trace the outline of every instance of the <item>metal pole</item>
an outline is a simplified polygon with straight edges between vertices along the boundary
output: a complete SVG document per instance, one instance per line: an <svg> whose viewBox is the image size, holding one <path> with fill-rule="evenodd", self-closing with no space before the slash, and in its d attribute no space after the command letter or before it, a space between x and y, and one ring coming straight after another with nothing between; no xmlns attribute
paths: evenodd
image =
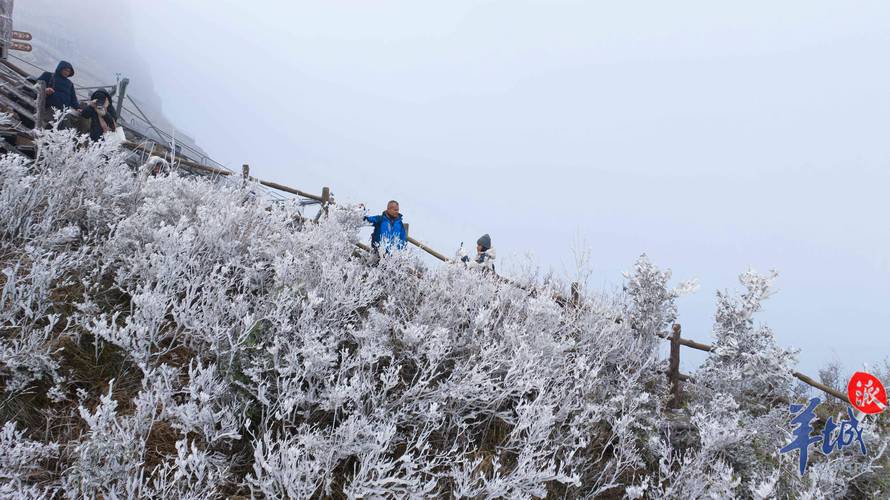
<svg viewBox="0 0 890 500"><path fill-rule="evenodd" d="M117 96L117 102L116 111L118 116L116 118L119 122L122 114L124 100L126 96L126 92L129 82L129 78L124 78L119 81L118 85Z"/></svg>
<svg viewBox="0 0 890 500"><path fill-rule="evenodd" d="M131 102L142 117L156 133L162 143L168 142L161 132L153 124L142 111L140 107L136 103L130 96L127 96L127 99Z"/></svg>

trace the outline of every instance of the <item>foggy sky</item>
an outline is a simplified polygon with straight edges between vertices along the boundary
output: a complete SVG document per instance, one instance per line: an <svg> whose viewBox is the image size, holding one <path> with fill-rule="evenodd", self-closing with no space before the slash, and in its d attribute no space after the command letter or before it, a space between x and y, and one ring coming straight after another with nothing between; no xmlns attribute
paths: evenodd
<svg viewBox="0 0 890 500"><path fill-rule="evenodd" d="M766 1L734 2L453 1L447 2L329 0L324 2L130 1L135 46L148 65L168 118L192 133L203 148L232 168L249 162L252 174L314 192L329 184L340 201L361 201L380 211L389 198L398 198L413 235L447 253L490 232L503 271L530 253L540 267L573 276L572 246L584 241L592 256L591 290L613 289L643 251L679 279L698 277L702 290L678 302L685 336L708 341L717 289L739 290L737 275L748 268L779 271L779 293L766 302L762 319L774 329L780 345L801 348L800 367L810 373L834 359L850 370L887 359L890 289L888 210L890 75L886 62L890 41L888 2ZM684 366L700 357L684 349Z"/></svg>

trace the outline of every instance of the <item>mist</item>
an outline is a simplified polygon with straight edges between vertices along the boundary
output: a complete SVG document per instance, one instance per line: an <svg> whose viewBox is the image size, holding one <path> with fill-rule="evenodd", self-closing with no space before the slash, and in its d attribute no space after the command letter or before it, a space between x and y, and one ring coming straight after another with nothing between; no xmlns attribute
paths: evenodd
<svg viewBox="0 0 890 500"><path fill-rule="evenodd" d="M111 21L116 29L81 29L83 47L107 52L109 76L121 71L158 96L162 113L216 159L235 168L248 162L254 175L315 193L329 185L340 202L363 202L380 212L389 198L398 199L414 236L447 254L489 232L504 273L530 259L547 271L574 278L576 252L589 249L591 266L585 292L621 287L622 274L642 252L680 279L698 277L701 290L679 302L685 337L708 341L717 289L739 290L737 276L748 268L779 271L779 290L758 319L771 325L781 345L801 347L800 367L811 374L834 360L851 370L883 362L888 356L890 273L887 187L890 183L888 132L890 73L884 61L890 45L890 3L873 1L848 5L825 1L749 2L733 5L708 2L455 1L435 5L404 1L255 2L195 1L125 2L128 9L107 11L122 2L97 1L69 5L17 2L14 20L24 23L51 8L79 27ZM684 365L700 359L684 350Z"/></svg>

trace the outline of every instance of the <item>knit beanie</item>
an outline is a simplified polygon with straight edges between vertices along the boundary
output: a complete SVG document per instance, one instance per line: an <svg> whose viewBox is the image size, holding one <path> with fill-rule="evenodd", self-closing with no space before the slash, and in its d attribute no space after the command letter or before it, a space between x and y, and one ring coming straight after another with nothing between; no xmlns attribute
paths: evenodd
<svg viewBox="0 0 890 500"><path fill-rule="evenodd" d="M489 235L487 234L482 235L477 241L477 244L482 246L483 250L484 251L485 251L491 248L491 239Z"/></svg>

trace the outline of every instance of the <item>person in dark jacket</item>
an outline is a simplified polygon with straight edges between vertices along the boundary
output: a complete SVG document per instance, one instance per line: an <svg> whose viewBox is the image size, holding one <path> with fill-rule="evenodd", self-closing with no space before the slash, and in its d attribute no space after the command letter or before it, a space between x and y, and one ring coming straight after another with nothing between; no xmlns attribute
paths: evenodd
<svg viewBox="0 0 890 500"><path fill-rule="evenodd" d="M387 204L387 208L381 215L371 216L365 216L364 219L373 224L374 228L371 238L371 245L379 255L381 245L387 254L394 248L400 250L406 246L407 234L402 220L402 216L399 211L399 206L398 202L394 200L390 200Z"/></svg>
<svg viewBox="0 0 890 500"><path fill-rule="evenodd" d="M111 101L111 96L105 89L98 89L91 96L91 100L88 105L84 107L82 117L90 119L90 136L93 141L98 141L105 133L116 129L116 112Z"/></svg>
<svg viewBox="0 0 890 500"><path fill-rule="evenodd" d="M77 99L74 84L70 79L74 74L74 69L72 65L66 61L60 61L54 73L45 72L37 79L46 82L46 106L53 109L63 110L65 108L80 109L80 105Z"/></svg>

